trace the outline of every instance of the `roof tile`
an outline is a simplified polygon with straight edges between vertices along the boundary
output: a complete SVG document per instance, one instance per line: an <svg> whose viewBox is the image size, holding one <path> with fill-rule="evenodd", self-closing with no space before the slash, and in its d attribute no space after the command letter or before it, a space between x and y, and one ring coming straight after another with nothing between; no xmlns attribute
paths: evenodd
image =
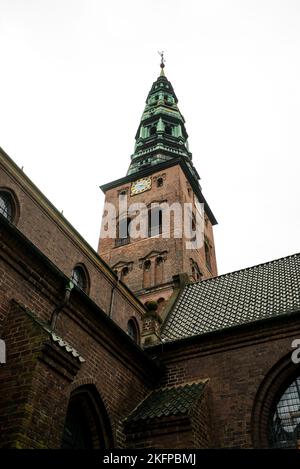
<svg viewBox="0 0 300 469"><path fill-rule="evenodd" d="M166 341L202 334L283 314L294 311L300 310L300 253L287 257L203 281L187 285L177 301L173 309L168 316L162 330L162 338Z"/></svg>

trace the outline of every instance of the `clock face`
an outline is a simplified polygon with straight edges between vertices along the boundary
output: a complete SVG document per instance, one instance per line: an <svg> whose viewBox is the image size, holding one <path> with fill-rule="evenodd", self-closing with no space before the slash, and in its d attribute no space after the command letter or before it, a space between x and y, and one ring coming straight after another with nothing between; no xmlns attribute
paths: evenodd
<svg viewBox="0 0 300 469"><path fill-rule="evenodd" d="M148 178L143 178L136 181L132 182L131 187L131 195L135 195L143 192L152 188L151 187L152 182L151 177L146 177Z"/></svg>

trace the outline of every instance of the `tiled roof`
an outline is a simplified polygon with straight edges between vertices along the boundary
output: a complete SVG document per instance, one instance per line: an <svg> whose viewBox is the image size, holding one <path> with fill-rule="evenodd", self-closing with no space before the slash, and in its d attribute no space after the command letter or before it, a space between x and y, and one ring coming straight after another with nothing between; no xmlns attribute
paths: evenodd
<svg viewBox="0 0 300 469"><path fill-rule="evenodd" d="M202 395L205 385L207 381L200 382L165 388L161 388L154 391L141 402L126 419L126 423L149 419L158 418L165 416L181 414L186 414L192 406Z"/></svg>
<svg viewBox="0 0 300 469"><path fill-rule="evenodd" d="M190 336L203 334L222 329L284 314L290 312L300 310L300 254L294 255L210 279L187 285L184 289L166 320L162 332L162 337L166 342Z"/></svg>

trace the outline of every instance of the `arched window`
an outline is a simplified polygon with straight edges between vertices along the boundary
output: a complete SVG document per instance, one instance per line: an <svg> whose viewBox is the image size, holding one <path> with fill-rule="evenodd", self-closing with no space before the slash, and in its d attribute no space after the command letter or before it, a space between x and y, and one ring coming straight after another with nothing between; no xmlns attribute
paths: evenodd
<svg viewBox="0 0 300 469"><path fill-rule="evenodd" d="M117 233L118 237L115 242L116 247L128 244L130 241L130 224L131 220L129 217L125 217L120 220Z"/></svg>
<svg viewBox="0 0 300 469"><path fill-rule="evenodd" d="M104 406L97 392L92 385L80 387L72 393L66 416L61 445L62 449L104 449L113 447L112 434L108 417Z"/></svg>
<svg viewBox="0 0 300 469"><path fill-rule="evenodd" d="M6 191L0 191L0 212L8 221L12 222L14 218L15 210L13 199L10 193Z"/></svg>
<svg viewBox="0 0 300 469"><path fill-rule="evenodd" d="M164 260L162 256L158 256L156 259L155 264L155 283L158 284L163 283L163 264Z"/></svg>
<svg viewBox="0 0 300 469"><path fill-rule="evenodd" d="M72 273L72 277L71 279L74 284L75 285L82 290L86 292L87 292L88 284L87 274L86 274L85 270L82 266L78 265L79 266L75 266Z"/></svg>
<svg viewBox="0 0 300 469"><path fill-rule="evenodd" d="M157 134L156 133L156 126L151 126L150 129L150 136Z"/></svg>
<svg viewBox="0 0 300 469"><path fill-rule="evenodd" d="M206 265L211 272L211 260L210 249L209 245L207 241L205 241L204 244L205 249L205 253Z"/></svg>
<svg viewBox="0 0 300 469"><path fill-rule="evenodd" d="M192 259L190 259L191 266L193 279L196 281L197 281L201 280L202 276L202 274L197 263Z"/></svg>
<svg viewBox="0 0 300 469"><path fill-rule="evenodd" d="M162 177L159 177L157 180L157 187L162 187L163 186L163 182L164 182Z"/></svg>
<svg viewBox="0 0 300 469"><path fill-rule="evenodd" d="M297 377L286 389L278 401L275 409L271 418L269 435L270 445L273 448L296 448L300 449L300 377Z"/></svg>
<svg viewBox="0 0 300 469"><path fill-rule="evenodd" d="M147 288L151 286L152 280L151 264L151 260L145 260L143 264L143 288Z"/></svg>
<svg viewBox="0 0 300 469"><path fill-rule="evenodd" d="M129 268L126 266L124 266L121 271L121 280L125 280L123 279L128 275L129 271Z"/></svg>
<svg viewBox="0 0 300 469"><path fill-rule="evenodd" d="M166 125L165 128L165 133L169 135L172 135L172 126L170 125Z"/></svg>
<svg viewBox="0 0 300 469"><path fill-rule="evenodd" d="M84 413L81 408L73 403L71 403L69 407L65 423L62 445L62 449L93 449L93 445L91 433L89 428L87 419Z"/></svg>
<svg viewBox="0 0 300 469"><path fill-rule="evenodd" d="M138 325L135 319L133 318L132 318L128 321L127 326L127 332L128 334L134 342L139 343L139 330Z"/></svg>

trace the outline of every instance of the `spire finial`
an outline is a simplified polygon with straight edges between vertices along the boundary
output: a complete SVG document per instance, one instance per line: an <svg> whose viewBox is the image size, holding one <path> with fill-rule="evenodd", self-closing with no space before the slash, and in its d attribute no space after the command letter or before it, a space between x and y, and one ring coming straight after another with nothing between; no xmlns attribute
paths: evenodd
<svg viewBox="0 0 300 469"><path fill-rule="evenodd" d="M159 56L160 54L161 60L160 66L161 68L161 74L159 75L164 76L164 70L165 64L164 51L158 51Z"/></svg>

